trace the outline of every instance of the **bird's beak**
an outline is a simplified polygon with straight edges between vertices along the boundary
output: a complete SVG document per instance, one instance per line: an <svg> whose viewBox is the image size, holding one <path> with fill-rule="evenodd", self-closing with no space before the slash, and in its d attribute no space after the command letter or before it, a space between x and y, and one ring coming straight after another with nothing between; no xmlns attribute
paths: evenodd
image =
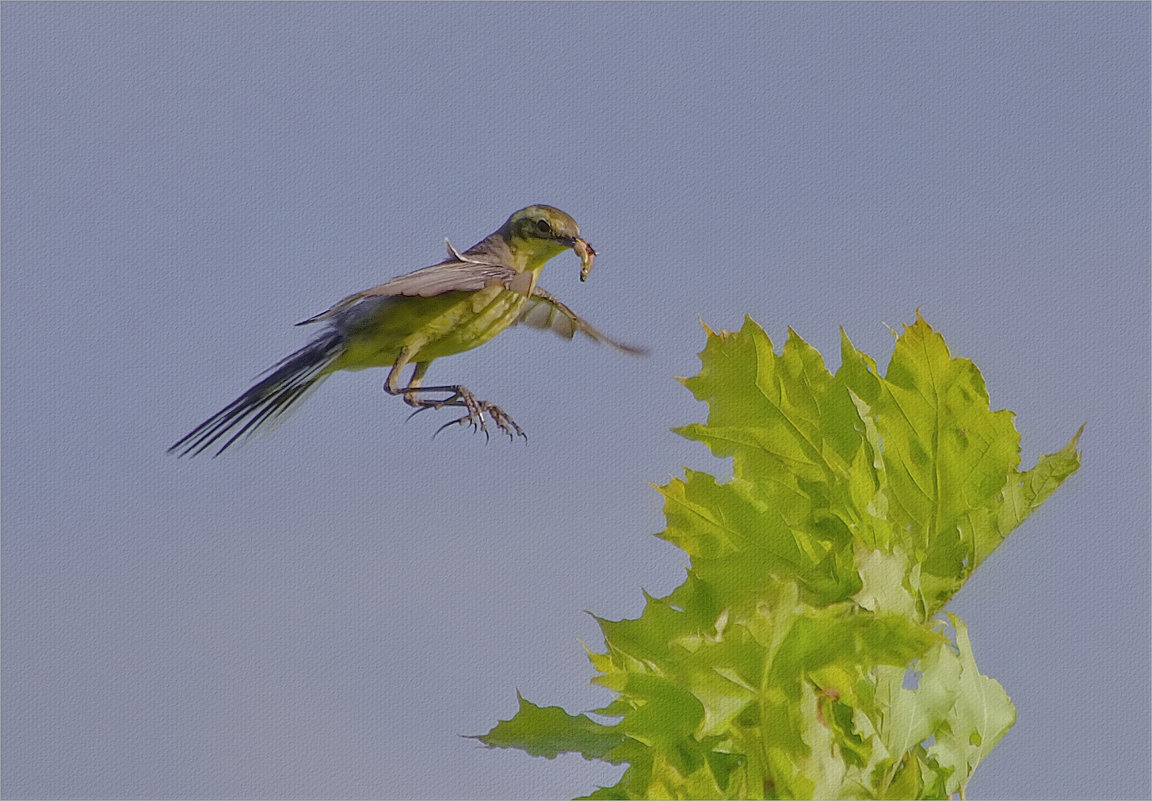
<svg viewBox="0 0 1152 801"><path fill-rule="evenodd" d="M582 282L586 280L592 268L596 252L590 244L580 237L575 237L571 248L578 254L581 260L581 269L580 278Z"/></svg>

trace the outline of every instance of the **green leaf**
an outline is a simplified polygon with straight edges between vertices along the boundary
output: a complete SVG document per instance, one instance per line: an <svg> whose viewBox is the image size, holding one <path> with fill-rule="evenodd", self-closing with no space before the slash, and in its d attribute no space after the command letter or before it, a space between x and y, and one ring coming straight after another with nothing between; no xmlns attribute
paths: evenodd
<svg viewBox="0 0 1152 801"><path fill-rule="evenodd" d="M1003 540L1006 536L1029 516L1071 475L1080 467L1080 459L1077 446L1084 427L1082 426L1069 442L1057 453L1041 456L1033 469L1023 473L1011 473L1000 494L989 508L973 511L969 518L975 544L973 568L979 565Z"/></svg>
<svg viewBox="0 0 1152 801"><path fill-rule="evenodd" d="M831 520L815 521L806 495L807 510L769 505L756 498L747 484L737 481L721 485L710 475L688 470L684 481L675 479L659 489L666 499L665 511L668 527L659 536L683 548L694 560L694 573L718 592L725 603L734 604L753 599L760 588L774 577L782 576L797 581L809 597L829 602L846 597L859 588L859 577L854 571L847 532L840 538L828 531Z"/></svg>
<svg viewBox="0 0 1152 801"><path fill-rule="evenodd" d="M767 334L748 317L739 334L708 332L708 346L700 355L702 366L699 376L682 381L698 400L708 401L710 409L707 427L694 424L678 430L686 437L706 443L719 458L733 456L736 475L745 479L771 475L805 478L816 481L824 480L830 468L824 456L819 408L822 395L831 380L818 353L791 331L783 355L776 356Z"/></svg>
<svg viewBox="0 0 1152 801"><path fill-rule="evenodd" d="M1019 463L1019 437L1013 426L1013 414L1007 411L991 412L983 378L970 360L952 358L942 338L919 316L898 341L877 404L888 475L905 520L919 525L928 536L949 526L964 510L988 504L1002 488L1002 478Z"/></svg>
<svg viewBox="0 0 1152 801"><path fill-rule="evenodd" d="M490 747L515 747L533 755L553 758L563 752L578 752L588 759L604 759L611 762L619 761L611 758L612 752L624 744L627 738L614 728L597 723L584 715L571 716L559 707L538 707L518 694L519 708L513 719L499 722L488 734L474 737Z"/></svg>
<svg viewBox="0 0 1152 801"><path fill-rule="evenodd" d="M825 615L811 614L796 620L772 665L770 677L777 685L798 692L800 686L796 682L807 674L828 664L855 665L892 665L903 667L940 642L940 635L900 615L871 615L861 614Z"/></svg>
<svg viewBox="0 0 1152 801"><path fill-rule="evenodd" d="M965 790L973 771L1015 720L1015 710L1000 685L978 672L964 623L952 617L955 644L933 617L980 563L1079 466L1078 433L1061 451L1040 458L1032 470L1019 471L1019 440L1010 411L992 411L982 375L970 361L952 357L943 339L918 315L899 337L885 375L841 333L841 364L833 376L820 355L791 330L779 355L763 329L747 318L738 333L708 331L699 374L682 383L709 407L707 422L677 429L733 463L730 481L692 470L660 487L667 525L659 536L683 549L688 561L684 583L663 598L649 595L638 619L598 619L606 650L588 653L599 683L616 696L599 713L617 721L610 725L521 700L519 712L480 740L549 757L565 751L628 766L617 785L596 790L591 798L944 798Z"/></svg>

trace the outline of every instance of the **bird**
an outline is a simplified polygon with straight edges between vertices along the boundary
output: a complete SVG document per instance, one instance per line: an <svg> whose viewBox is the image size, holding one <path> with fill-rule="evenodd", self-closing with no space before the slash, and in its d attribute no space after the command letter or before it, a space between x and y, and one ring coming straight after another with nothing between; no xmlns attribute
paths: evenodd
<svg viewBox="0 0 1152 801"><path fill-rule="evenodd" d="M581 282L588 278L596 253L570 215L552 206L537 204L516 211L493 233L461 253L446 239L447 259L348 296L297 326L322 324L324 329L303 347L271 367L264 378L167 449L178 457L196 455L219 444L214 457L260 430L271 428L304 401L326 378L337 371L389 367L383 390L391 396L399 396L417 412L448 407L460 409L463 415L444 424L435 433L456 424L489 434L488 419L512 440L526 434L507 413L490 401L480 400L462 384L423 386L423 380L434 359L475 349L516 323L551 330L571 339L578 332L625 354L641 355L646 350L618 342L596 329L537 283L544 264L570 248L581 258ZM402 385L402 374L409 365L414 366L408 382Z"/></svg>

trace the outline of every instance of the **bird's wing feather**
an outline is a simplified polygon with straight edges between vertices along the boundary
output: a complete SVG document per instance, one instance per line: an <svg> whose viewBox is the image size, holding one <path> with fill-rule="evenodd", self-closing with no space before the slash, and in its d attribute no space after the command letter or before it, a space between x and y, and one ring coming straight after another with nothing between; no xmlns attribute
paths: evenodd
<svg viewBox="0 0 1152 801"><path fill-rule="evenodd" d="M622 352L637 355L647 353L644 349L633 347L614 340L593 327L557 298L540 287L536 287L523 308L517 322L541 329L549 329L567 338L573 338L578 330L596 341L609 345Z"/></svg>
<svg viewBox="0 0 1152 801"><path fill-rule="evenodd" d="M365 299L388 296L411 296L430 297L453 291L478 291L496 282L502 283L512 289L522 282L516 280L521 274L512 267L469 260L461 261L453 259L397 277L377 286L346 297L327 310L297 324L302 325L329 320Z"/></svg>

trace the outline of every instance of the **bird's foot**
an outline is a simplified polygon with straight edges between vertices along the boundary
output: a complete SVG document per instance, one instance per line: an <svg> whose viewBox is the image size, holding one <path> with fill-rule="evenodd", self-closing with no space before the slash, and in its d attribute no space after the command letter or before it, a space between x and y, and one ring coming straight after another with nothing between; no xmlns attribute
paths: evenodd
<svg viewBox="0 0 1152 801"><path fill-rule="evenodd" d="M451 387L452 394L445 398L433 401L425 400L420 402L420 406L408 418L429 408L439 409L445 406L453 406L464 407L466 414L439 427L433 436L454 425L471 426L474 431L484 431L487 440L491 437L487 422L489 417L497 429L509 436L510 440L514 440L517 435L527 440L527 436L520 426L505 412L492 402L479 400L466 388L462 386Z"/></svg>

